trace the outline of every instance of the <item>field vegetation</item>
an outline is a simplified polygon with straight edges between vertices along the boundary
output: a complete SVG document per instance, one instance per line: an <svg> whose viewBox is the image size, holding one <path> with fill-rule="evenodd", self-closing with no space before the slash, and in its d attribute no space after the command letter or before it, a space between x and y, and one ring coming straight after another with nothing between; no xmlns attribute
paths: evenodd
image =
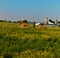
<svg viewBox="0 0 60 58"><path fill-rule="evenodd" d="M6 22L0 22L0 58L6 57L5 58L7 57L5 56L9 57L7 56L12 56L12 58L60 58L60 27L58 27L50 26L45 29L39 28L41 29L36 29L32 27L32 25L29 26L31 27L25 28L20 28L20 27L19 23L14 23L8 22L10 23Z"/></svg>

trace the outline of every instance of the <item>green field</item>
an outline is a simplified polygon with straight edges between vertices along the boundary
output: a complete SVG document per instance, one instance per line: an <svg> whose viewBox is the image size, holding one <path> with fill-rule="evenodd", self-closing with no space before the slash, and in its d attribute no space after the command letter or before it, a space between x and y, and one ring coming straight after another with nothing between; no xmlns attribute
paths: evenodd
<svg viewBox="0 0 60 58"><path fill-rule="evenodd" d="M31 24L30 27L24 29L23 27L23 29L19 27L21 26L17 23L12 23L4 22L0 22L0 58L3 58L5 54L6 55L12 55L13 58L60 58L60 27L54 27L50 26L45 29L36 29L32 28Z"/></svg>

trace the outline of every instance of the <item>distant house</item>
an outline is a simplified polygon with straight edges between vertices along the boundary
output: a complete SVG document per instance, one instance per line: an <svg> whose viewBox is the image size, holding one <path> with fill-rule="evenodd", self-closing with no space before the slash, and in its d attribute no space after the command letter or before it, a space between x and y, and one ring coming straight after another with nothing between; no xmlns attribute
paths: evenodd
<svg viewBox="0 0 60 58"><path fill-rule="evenodd" d="M54 21L50 19L47 18L49 17L46 17L44 23L45 25L50 26L60 26L60 21L57 21L57 19Z"/></svg>
<svg viewBox="0 0 60 58"><path fill-rule="evenodd" d="M46 28L46 26L42 23L36 23L35 26L37 29L44 28Z"/></svg>
<svg viewBox="0 0 60 58"><path fill-rule="evenodd" d="M57 19L54 21L50 19L48 24L52 24L56 25L60 24L60 21L57 21Z"/></svg>
<svg viewBox="0 0 60 58"><path fill-rule="evenodd" d="M51 24L52 25L56 23L50 19L49 18L48 24Z"/></svg>

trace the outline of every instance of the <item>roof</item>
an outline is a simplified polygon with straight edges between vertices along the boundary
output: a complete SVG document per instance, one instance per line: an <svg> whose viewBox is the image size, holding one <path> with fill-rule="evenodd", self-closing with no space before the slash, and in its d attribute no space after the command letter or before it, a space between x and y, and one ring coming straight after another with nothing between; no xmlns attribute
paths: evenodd
<svg viewBox="0 0 60 58"><path fill-rule="evenodd" d="M40 25L40 23L36 23L35 25Z"/></svg>

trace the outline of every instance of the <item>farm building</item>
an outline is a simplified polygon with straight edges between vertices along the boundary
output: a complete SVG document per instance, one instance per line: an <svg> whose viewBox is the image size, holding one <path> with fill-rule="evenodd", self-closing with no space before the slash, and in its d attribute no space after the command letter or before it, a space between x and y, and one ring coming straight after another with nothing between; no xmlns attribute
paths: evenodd
<svg viewBox="0 0 60 58"><path fill-rule="evenodd" d="M60 21L57 21L57 19L54 21L50 19L46 18L45 17L45 21L44 24L47 25L52 26L56 26L60 25Z"/></svg>

